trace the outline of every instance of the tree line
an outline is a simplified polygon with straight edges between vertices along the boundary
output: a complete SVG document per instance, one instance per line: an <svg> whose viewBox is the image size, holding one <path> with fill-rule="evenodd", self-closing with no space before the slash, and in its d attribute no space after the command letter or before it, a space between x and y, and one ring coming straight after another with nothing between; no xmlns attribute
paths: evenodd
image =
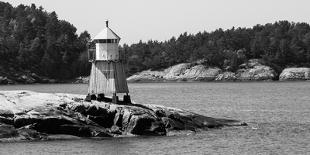
<svg viewBox="0 0 310 155"><path fill-rule="evenodd" d="M161 69L178 63L187 62L193 62L199 60L203 60L206 65L219 67L219 68L230 71L235 71L239 65L245 62L249 59L260 59L266 64L274 68L278 73L282 71L283 68L293 66L298 67L302 66L306 67L310 67L310 27L308 23L297 23L285 21L279 21L274 23L270 23L263 25L256 25L251 28L236 28L234 27L228 30L218 29L212 32L200 32L196 34L189 34L185 32L176 38L174 36L169 40L163 42L153 41L144 42L140 41L139 43L130 45L123 45L121 49L126 53L128 64L128 70L130 74L147 69Z"/></svg>
<svg viewBox="0 0 310 155"><path fill-rule="evenodd" d="M279 21L274 23L270 23L263 25L256 25L251 28L233 28L225 30L220 28L212 32L200 32L196 34L192 34L184 33L178 36L165 41L156 41L150 40L146 42L140 42L130 45L124 44L120 46L120 51L125 59L128 76L137 72L148 69L156 70L166 68L172 65L185 62L192 62L200 60L206 65L219 67L224 70L233 71L237 70L239 65L250 59L256 58L261 60L272 67L279 72L284 68L290 66L301 66L310 67L310 27L308 23L297 23L286 21ZM85 76L89 75L90 69L90 65L87 54L87 44L91 39L90 35L86 30L78 35L74 26L65 20L59 20L55 12L47 12L41 7L37 7L33 4L30 6L21 5L14 7L8 3L0 2L0 71L8 68L12 68L16 70L28 70L39 75L57 79L68 79L80 76Z"/></svg>
<svg viewBox="0 0 310 155"><path fill-rule="evenodd" d="M83 52L85 52L87 43L90 39L90 34L86 31L78 35L76 33L77 29L70 23L64 20L59 20L55 12L51 12L51 13L44 11L42 7L37 7L33 4L30 6L21 5L14 7L8 3L0 2L0 62L1 70L25 70L44 76L57 79L67 79L75 77L82 74L83 67L89 68L89 66L83 64Z"/></svg>

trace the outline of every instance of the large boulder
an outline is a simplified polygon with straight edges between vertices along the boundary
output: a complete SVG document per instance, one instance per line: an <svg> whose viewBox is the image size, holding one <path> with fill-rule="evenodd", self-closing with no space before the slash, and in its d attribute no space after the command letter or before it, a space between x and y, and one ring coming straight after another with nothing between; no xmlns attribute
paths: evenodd
<svg viewBox="0 0 310 155"><path fill-rule="evenodd" d="M237 80L244 81L266 81L275 79L277 75L276 73L271 67L261 64L258 59L252 59L248 61L248 62L241 65L240 66L241 69L238 69L236 73L236 76Z"/></svg>
<svg viewBox="0 0 310 155"><path fill-rule="evenodd" d="M210 118L184 110L156 105L144 104L129 104L123 105L97 101L87 102L82 99L86 96L81 95L67 94L57 94L39 93L28 91L0 91L0 141L4 141L10 139L19 140L47 139L51 135L70 135L80 137L110 137L127 135L154 135L161 136L172 130L194 130L234 125L242 125L239 121Z"/></svg>
<svg viewBox="0 0 310 155"><path fill-rule="evenodd" d="M288 68L284 69L280 75L279 79L280 81L291 80L310 80L310 68Z"/></svg>

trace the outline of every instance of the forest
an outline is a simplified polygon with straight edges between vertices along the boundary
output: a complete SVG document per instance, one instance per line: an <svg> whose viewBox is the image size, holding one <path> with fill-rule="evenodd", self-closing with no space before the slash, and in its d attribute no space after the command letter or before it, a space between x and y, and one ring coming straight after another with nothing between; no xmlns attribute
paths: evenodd
<svg viewBox="0 0 310 155"><path fill-rule="evenodd" d="M148 69L158 70L176 64L186 62L194 62L201 59L206 65L219 67L224 70L233 71L237 70L239 65L250 59L261 59L263 63L272 67L279 73L286 67L310 67L310 27L308 23L297 23L286 21L279 21L274 23L270 23L263 25L256 25L251 28L233 28L225 30L220 28L212 32L200 32L196 34L189 34L185 32L176 38L175 37L163 42L156 41L140 42L135 44L129 45L124 44L121 48L126 54L128 62L128 70L130 74Z"/></svg>
<svg viewBox="0 0 310 155"><path fill-rule="evenodd" d="M310 27L308 23L283 21L278 21L274 23L268 23L264 25L256 25L251 28L232 27L231 29L224 30L220 28L214 31L210 32L203 31L195 34L184 33L165 41L150 40L146 42L141 41L130 45L124 44L120 46L120 50L125 60L128 76L140 71L148 69L159 70L179 63L188 62L203 61L205 65L214 66L218 67L224 70L236 70L240 64L254 58L261 59L265 64L270 66L279 72L286 67L310 67ZM91 41L91 37L87 30L78 35L76 27L67 21L59 19L55 12L47 12L42 7L38 7L33 4L30 6L21 5L14 7L8 3L0 2L0 74L5 72L14 71L27 71L38 75L56 79L72 79L79 76L85 76L89 75L90 67L87 54L87 44Z"/></svg>
<svg viewBox="0 0 310 155"><path fill-rule="evenodd" d="M8 3L0 2L0 70L5 71L11 70L18 71L24 71L24 70L51 78L58 79L66 79L73 78L82 74L81 70L87 70L87 66L81 63L84 60L81 54L87 50L86 44L90 41L90 36L87 31L83 32L79 35L76 34L77 28L65 20L59 20L55 12L48 13L41 7L37 7L33 4L30 6L21 5L14 7Z"/></svg>

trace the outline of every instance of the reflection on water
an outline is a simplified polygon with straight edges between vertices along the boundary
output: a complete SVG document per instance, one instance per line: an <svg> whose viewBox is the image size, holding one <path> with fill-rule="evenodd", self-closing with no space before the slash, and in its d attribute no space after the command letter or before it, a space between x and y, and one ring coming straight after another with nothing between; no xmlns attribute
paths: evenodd
<svg viewBox="0 0 310 155"><path fill-rule="evenodd" d="M249 127L229 127L218 130L212 130L195 133L166 137L145 137L123 138L85 139L75 140L62 140L39 142L34 142L6 143L0 144L0 152L5 154L9 153L18 154L31 154L35 153L40 154L45 153L56 154L60 153L69 154L306 154L310 152L310 82L263 82L259 83L159 83L129 84L132 99L138 103L145 103L158 104L190 110L207 116L238 119L249 123ZM0 90L30 90L42 92L57 92L83 94L87 93L87 85L83 84L51 84L49 85L28 85L0 86Z"/></svg>

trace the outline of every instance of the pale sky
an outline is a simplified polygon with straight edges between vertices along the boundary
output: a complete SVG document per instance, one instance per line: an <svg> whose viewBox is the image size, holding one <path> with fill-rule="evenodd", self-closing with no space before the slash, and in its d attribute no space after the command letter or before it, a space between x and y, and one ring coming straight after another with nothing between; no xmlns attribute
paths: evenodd
<svg viewBox="0 0 310 155"><path fill-rule="evenodd" d="M86 29L93 38L101 29L105 27L105 20L109 18L110 24L110 28L116 32L122 39L121 44L125 43L129 44L138 42L139 40L146 41L151 39L162 41L169 39L173 36L178 36L184 32L192 33L194 34L204 30L209 32L219 28L228 29L234 27L251 27L257 24L261 24L272 23L279 20L286 20L296 22L310 22L310 0L218 0L129 0L1 0L10 3L14 6L21 4L29 5L32 3L42 7L49 12L54 11L58 14L59 19L68 21L77 27L78 34Z"/></svg>

